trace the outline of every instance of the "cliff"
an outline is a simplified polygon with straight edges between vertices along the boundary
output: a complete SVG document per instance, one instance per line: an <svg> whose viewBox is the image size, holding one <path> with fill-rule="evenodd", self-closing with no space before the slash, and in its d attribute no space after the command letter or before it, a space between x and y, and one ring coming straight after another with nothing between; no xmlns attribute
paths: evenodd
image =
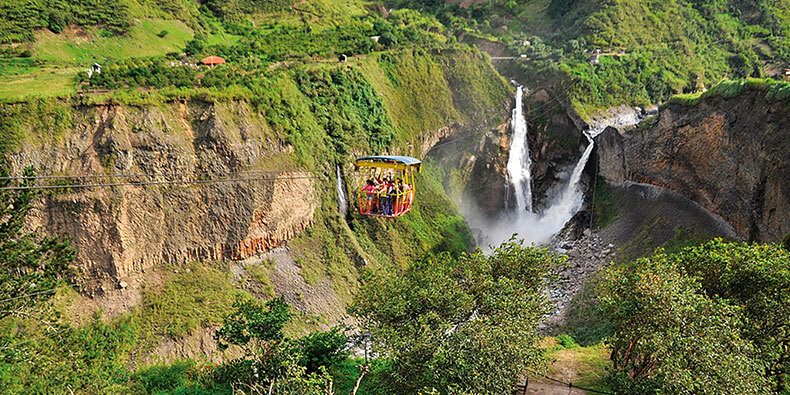
<svg viewBox="0 0 790 395"><path fill-rule="evenodd" d="M240 289L250 265L264 267L262 278L271 278L272 294L283 295L302 312L324 317L323 325L346 319L344 309L356 287L360 265L400 264L434 249L464 250L471 247L470 233L460 214L445 193L435 163L453 168L457 163L434 154L418 179L418 196L413 212L397 221L360 217L352 194L347 217L337 212L335 166L340 165L347 191L355 191L358 180L353 173L353 158L367 153L405 154L423 158L438 141L461 135L481 136L490 126L505 123L511 90L481 53L467 49L445 49L431 51L409 50L377 54L340 64L309 64L279 67L250 89L131 92L112 92L106 96L65 99L34 99L0 106L3 140L0 150L15 175L26 166L34 166L41 175L70 176L40 183L164 183L50 190L41 195L27 224L31 231L70 237L77 250L76 268L84 281L103 280L87 285L85 303L101 307L111 315L122 314L158 291L174 272L159 268L165 264L178 269L183 263L244 260L231 268ZM244 180L213 183L179 183L224 178ZM253 294L268 294L257 288L249 288ZM267 259L279 263L266 268ZM155 280L152 273L167 273Z"/></svg>
<svg viewBox="0 0 790 395"><path fill-rule="evenodd" d="M639 128L632 130L608 129L597 138L597 153L601 176L613 182L631 181L661 186L681 194L723 218L732 225L739 236L752 241L773 242L780 240L790 229L790 158L787 154L790 150L790 90L786 84L750 80L746 82L723 84L697 97L679 97L669 102L655 118L646 120Z"/></svg>

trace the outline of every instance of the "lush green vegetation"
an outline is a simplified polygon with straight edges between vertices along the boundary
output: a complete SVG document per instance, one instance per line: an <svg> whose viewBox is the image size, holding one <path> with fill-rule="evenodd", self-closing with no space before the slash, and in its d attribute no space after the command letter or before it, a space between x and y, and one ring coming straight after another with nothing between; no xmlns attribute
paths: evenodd
<svg viewBox="0 0 790 395"><path fill-rule="evenodd" d="M673 94L695 92L727 78L763 77L768 73L778 73L777 65L790 61L787 33L790 29L789 2L784 0L724 1L713 2L632 0L597 2L592 3L572 0L533 0L519 1L497 0L460 7L456 4L421 0L396 0L394 4L430 10L451 31L496 42L513 55L523 54L528 56L502 69L527 84L569 86L565 99L585 118L598 109L623 104L642 105L664 101ZM590 59L595 48L603 52L598 65L591 64Z"/></svg>
<svg viewBox="0 0 790 395"><path fill-rule="evenodd" d="M111 33L125 33L132 24L132 17L129 3L124 1L100 1L82 0L76 1L48 0L43 4L31 1L18 0L3 2L0 8L0 33L1 31L0 42L28 41L33 39L33 34L36 29L47 28L56 33L60 33L68 24L85 25L104 25Z"/></svg>
<svg viewBox="0 0 790 395"><path fill-rule="evenodd" d="M112 59L119 59L158 56L173 52L180 52L184 47L187 41L193 38L193 32L184 22L175 20L145 19L131 26L127 34L110 36L102 35L100 28L84 27L84 33L68 33L56 34L50 31L41 31L36 34L32 49L36 59L54 63L76 64L86 68L94 62L105 63ZM163 31L168 34L160 36Z"/></svg>
<svg viewBox="0 0 790 395"><path fill-rule="evenodd" d="M659 252L653 256L608 270L599 289L602 313L613 324L614 334L607 340L613 346L613 386L625 392L634 393L688 391L702 393L736 392L753 393L781 392L788 390L788 302L790 298L790 254L776 245L752 245L715 240L698 246L685 248L674 254Z"/></svg>
<svg viewBox="0 0 790 395"><path fill-rule="evenodd" d="M48 302L55 294L58 287L73 275L69 266L74 257L74 251L66 240L48 237L26 232L23 227L38 191L28 189L0 191L0 265L3 269L0 274L0 322L8 322L16 319L29 320L32 324L28 326L6 325L0 337L0 361L14 361L27 358L24 347L29 331L45 330L56 333L61 327L56 312ZM4 163L0 167L0 188L33 186L34 169L26 168L23 175L28 178L20 180L10 179Z"/></svg>
<svg viewBox="0 0 790 395"><path fill-rule="evenodd" d="M537 346L536 326L548 307L541 289L549 282L551 270L561 263L562 259L544 250L523 247L514 243L505 243L490 256L484 256L481 250L455 258L448 254L436 254L402 269L383 268L370 273L363 283L351 311L360 320L363 327L371 332L375 351L393 362L389 378L391 392L408 393L436 389L441 393L501 394L511 391L514 379L527 368L542 370L544 364Z"/></svg>

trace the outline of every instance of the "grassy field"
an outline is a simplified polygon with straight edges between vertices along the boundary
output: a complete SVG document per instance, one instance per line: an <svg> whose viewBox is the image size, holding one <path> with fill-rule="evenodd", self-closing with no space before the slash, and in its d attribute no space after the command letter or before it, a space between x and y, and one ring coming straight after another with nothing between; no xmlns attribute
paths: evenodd
<svg viewBox="0 0 790 395"><path fill-rule="evenodd" d="M610 365L609 356L610 350L602 345L583 347L578 346L569 336L564 335L557 338L551 337L545 338L542 345L545 349L545 355L549 362L549 370L546 374L552 378L566 383L571 382L575 385L604 392L608 391L604 381L608 374L608 369ZM546 380L535 377L537 381Z"/></svg>
<svg viewBox="0 0 790 395"><path fill-rule="evenodd" d="M16 100L31 96L41 97L66 96L75 93L75 77L80 68L67 66L62 67L50 66L40 66L30 61L0 60L0 101Z"/></svg>
<svg viewBox="0 0 790 395"><path fill-rule="evenodd" d="M193 37L193 31L181 21L150 19L143 19L135 24L129 33L121 36L104 37L101 29L92 28L78 29L67 29L61 34L55 34L48 30L43 30L36 33L36 40L34 46L35 57L40 60L64 62L86 66L94 62L112 58L116 59L123 58L145 57L165 54L169 52L182 52L186 42ZM157 36L164 31L168 33L162 37Z"/></svg>

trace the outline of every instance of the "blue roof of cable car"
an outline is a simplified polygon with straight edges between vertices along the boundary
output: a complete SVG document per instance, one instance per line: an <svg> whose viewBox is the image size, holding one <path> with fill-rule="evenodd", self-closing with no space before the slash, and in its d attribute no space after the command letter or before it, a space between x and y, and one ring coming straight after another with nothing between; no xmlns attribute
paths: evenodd
<svg viewBox="0 0 790 395"><path fill-rule="evenodd" d="M408 165L416 165L421 163L421 161L415 158L406 156L367 156L356 159L358 161L370 161L393 162L397 162L402 163Z"/></svg>

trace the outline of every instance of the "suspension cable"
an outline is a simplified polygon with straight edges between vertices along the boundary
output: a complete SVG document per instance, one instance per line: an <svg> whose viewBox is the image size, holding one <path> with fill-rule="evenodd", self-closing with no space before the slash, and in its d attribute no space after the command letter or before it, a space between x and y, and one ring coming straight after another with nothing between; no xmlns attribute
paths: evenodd
<svg viewBox="0 0 790 395"><path fill-rule="evenodd" d="M274 174L288 172L290 170L251 170L253 171L229 172L189 172L167 173L133 173L91 174L69 175L44 175L22 176L6 176L0 177L0 180L14 180L37 179L83 179L106 178L121 178L144 177L150 178L159 177L192 176L209 176L232 175L247 175ZM317 173L322 171L316 170L299 170L297 171L308 173Z"/></svg>
<svg viewBox="0 0 790 395"><path fill-rule="evenodd" d="M266 181L288 180L301 179L309 179L320 178L316 176L287 176L285 177L273 177L241 178L212 179L196 180L178 180L156 181L127 182L107 183L75 184L49 185L20 186L0 187L0 191L38 190L55 189L78 188L112 187L123 186L165 185L188 184L207 184L229 182Z"/></svg>

